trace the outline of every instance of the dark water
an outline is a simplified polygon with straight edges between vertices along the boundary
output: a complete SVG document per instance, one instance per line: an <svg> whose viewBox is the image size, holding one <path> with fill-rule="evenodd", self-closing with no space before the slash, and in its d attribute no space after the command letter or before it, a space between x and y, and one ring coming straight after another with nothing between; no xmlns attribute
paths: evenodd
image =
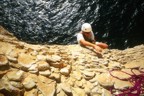
<svg viewBox="0 0 144 96"><path fill-rule="evenodd" d="M11 32L20 39L27 42L32 43L58 44L72 44L76 43L76 33L80 31L81 25L85 22L91 23L93 28L94 33L98 41L106 42L111 48L116 48L123 49L128 47L132 47L139 44L144 44L144 0L0 0L0 25L3 26Z"/></svg>

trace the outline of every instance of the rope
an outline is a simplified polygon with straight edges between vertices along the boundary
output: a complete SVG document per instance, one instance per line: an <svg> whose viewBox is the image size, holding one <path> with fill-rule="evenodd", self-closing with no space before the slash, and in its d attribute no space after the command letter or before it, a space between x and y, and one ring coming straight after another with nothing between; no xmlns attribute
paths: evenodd
<svg viewBox="0 0 144 96"><path fill-rule="evenodd" d="M109 72L111 76L120 80L127 81L131 82L133 85L133 87L121 90L117 89L113 88L115 87L110 88L111 94L114 94L113 90L115 89L116 90L120 91L120 93L114 96L140 96L140 94L144 94L144 72L143 71L139 71L140 73L141 74L137 75L133 72L133 69L131 69L131 72L134 74L130 74L126 72L122 71L120 72L122 72L131 76L131 77L127 79L123 79L119 78L118 77L113 75L112 73L113 71L117 71L118 70L113 70L109 71Z"/></svg>

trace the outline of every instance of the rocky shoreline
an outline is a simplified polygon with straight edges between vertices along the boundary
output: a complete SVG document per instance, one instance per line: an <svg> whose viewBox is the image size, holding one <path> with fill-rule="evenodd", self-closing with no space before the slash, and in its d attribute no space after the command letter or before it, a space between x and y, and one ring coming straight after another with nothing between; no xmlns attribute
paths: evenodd
<svg viewBox="0 0 144 96"><path fill-rule="evenodd" d="M90 49L83 48L78 45L39 45L29 44L18 40L10 33L5 30L1 27L0 30L0 96L112 96L112 95L109 89L112 87L114 88L113 94L119 94L121 90L133 87L133 84L129 80L125 81L121 80L120 79L127 79L131 77L130 75L123 73L124 72L132 74L131 68L136 75L141 74L141 71L144 71L144 45L135 46L134 48L129 48L124 50L112 49L108 49L104 50L101 57L100 57L94 52ZM119 78L119 79L112 76L111 74ZM113 71L110 73L110 70L115 70Z"/></svg>

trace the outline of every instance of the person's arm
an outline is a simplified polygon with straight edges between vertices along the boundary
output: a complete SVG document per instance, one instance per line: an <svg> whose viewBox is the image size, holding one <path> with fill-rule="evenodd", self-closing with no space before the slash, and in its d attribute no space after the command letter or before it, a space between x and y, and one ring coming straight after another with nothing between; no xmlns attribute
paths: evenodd
<svg viewBox="0 0 144 96"><path fill-rule="evenodd" d="M98 46L95 44L89 42L82 39L81 41L80 39L80 44L84 45L85 46L89 46L94 48L95 49L97 50L95 51L102 52L102 49Z"/></svg>
<svg viewBox="0 0 144 96"><path fill-rule="evenodd" d="M80 44L86 46L94 47L96 45L94 44L82 39L81 41L80 39Z"/></svg>

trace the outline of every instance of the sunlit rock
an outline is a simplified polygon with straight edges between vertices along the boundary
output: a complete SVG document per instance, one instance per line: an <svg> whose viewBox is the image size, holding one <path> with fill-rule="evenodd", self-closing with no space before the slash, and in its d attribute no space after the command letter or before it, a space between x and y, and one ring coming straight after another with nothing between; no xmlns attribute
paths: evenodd
<svg viewBox="0 0 144 96"><path fill-rule="evenodd" d="M51 75L51 71L49 70L45 70L43 71L39 71L39 74L45 76L50 76Z"/></svg>
<svg viewBox="0 0 144 96"><path fill-rule="evenodd" d="M52 62L59 62L61 59L61 57L57 55L53 55L51 56L47 56L47 61Z"/></svg>
<svg viewBox="0 0 144 96"><path fill-rule="evenodd" d="M37 59L41 61L45 61L47 58L47 56L41 55L37 55Z"/></svg>
<svg viewBox="0 0 144 96"><path fill-rule="evenodd" d="M34 64L36 61L36 57L28 54L22 53L20 55L19 53L18 60L18 64L19 64L23 67L28 69L29 68L33 65L31 64Z"/></svg>
<svg viewBox="0 0 144 96"><path fill-rule="evenodd" d="M86 94L84 90L80 88L72 88L72 94L75 96L86 96Z"/></svg>
<svg viewBox="0 0 144 96"><path fill-rule="evenodd" d="M111 72L112 76L114 76L121 79L129 79L131 76L121 71L113 71Z"/></svg>
<svg viewBox="0 0 144 96"><path fill-rule="evenodd" d="M21 81L24 73L24 71L18 70L20 71L16 70L13 70L9 72L5 75L7 76L9 80L14 81Z"/></svg>
<svg viewBox="0 0 144 96"><path fill-rule="evenodd" d="M96 75L98 83L103 86L108 87L114 86L112 85L114 84L112 76L108 73L103 73L99 75Z"/></svg>
<svg viewBox="0 0 144 96"><path fill-rule="evenodd" d="M84 71L83 72L84 78L88 80L93 78L95 75L95 73L94 72Z"/></svg>
<svg viewBox="0 0 144 96"><path fill-rule="evenodd" d="M61 78L61 74L59 73L50 73L52 74L48 77L51 78L57 81L58 82L60 82Z"/></svg>
<svg viewBox="0 0 144 96"><path fill-rule="evenodd" d="M0 55L0 67L8 64L8 60L7 60L6 56L2 55Z"/></svg>
<svg viewBox="0 0 144 96"><path fill-rule="evenodd" d="M72 91L72 90L69 84L65 83L61 83L60 86L64 92L69 93L73 92Z"/></svg>
<svg viewBox="0 0 144 96"><path fill-rule="evenodd" d="M115 84L114 82L114 88L117 89L123 90L129 88L133 87L133 84L132 83L128 81L124 81L117 79L114 80Z"/></svg>
<svg viewBox="0 0 144 96"><path fill-rule="evenodd" d="M36 63L38 66L38 70L40 71L44 71L48 69L50 69L50 65L45 61L39 61Z"/></svg>
<svg viewBox="0 0 144 96"><path fill-rule="evenodd" d="M36 89L31 89L33 90L25 91L24 96L38 96L38 90Z"/></svg>
<svg viewBox="0 0 144 96"><path fill-rule="evenodd" d="M126 69L127 68L144 68L144 58L139 58L141 59L130 61L132 62L129 62L124 65Z"/></svg>
<svg viewBox="0 0 144 96"><path fill-rule="evenodd" d="M70 65L61 69L60 70L61 74L68 76L69 75L71 70L71 66Z"/></svg>
<svg viewBox="0 0 144 96"><path fill-rule="evenodd" d="M21 82L10 81L10 84L15 87L18 88L23 88L23 86Z"/></svg>
<svg viewBox="0 0 144 96"><path fill-rule="evenodd" d="M30 76L26 77L22 83L26 89L31 89L36 86L36 84L34 80L30 77L28 77Z"/></svg>
<svg viewBox="0 0 144 96"><path fill-rule="evenodd" d="M37 86L40 91L41 92L43 96L54 96L54 95L56 91L56 83L54 82L52 82L48 84L44 83L39 80L37 83Z"/></svg>
<svg viewBox="0 0 144 96"><path fill-rule="evenodd" d="M110 62L108 65L108 67L114 69L121 68L121 64L118 62Z"/></svg>

